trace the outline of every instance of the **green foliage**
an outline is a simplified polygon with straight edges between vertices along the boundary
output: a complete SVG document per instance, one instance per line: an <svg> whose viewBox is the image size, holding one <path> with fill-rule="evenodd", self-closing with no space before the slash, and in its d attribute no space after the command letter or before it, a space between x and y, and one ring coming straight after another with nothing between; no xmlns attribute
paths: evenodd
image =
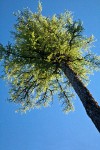
<svg viewBox="0 0 100 150"><path fill-rule="evenodd" d="M3 61L3 65L5 69L4 77L9 81L11 89L10 90L11 97L10 101L21 104L22 106L20 110L25 111L35 107L37 108L41 106L48 106L51 101L53 101L53 95L56 93L62 102L64 106L64 111L66 112L72 110L73 106L71 100L74 96L73 92L72 87L67 78L64 74L61 69L61 65L63 62L69 65L82 81L86 82L88 79L88 75L100 67L100 57L95 55L91 53L90 49L91 45L94 40L93 36L88 38L82 35L83 30L83 26L80 20L74 22L71 12L68 11L63 14L59 15L60 16L55 15L51 17L46 17L41 14L42 7L40 2L38 8L38 13L32 13L29 9L24 9L24 11L19 11L15 15L17 18L17 22L14 26L15 30L12 33L15 42L12 44L8 43L4 48L1 44L0 47L0 57Z"/></svg>

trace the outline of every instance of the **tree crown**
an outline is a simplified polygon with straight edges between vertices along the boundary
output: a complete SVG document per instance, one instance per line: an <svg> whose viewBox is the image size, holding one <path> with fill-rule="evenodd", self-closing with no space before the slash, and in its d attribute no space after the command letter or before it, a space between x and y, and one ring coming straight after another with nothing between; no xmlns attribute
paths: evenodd
<svg viewBox="0 0 100 150"><path fill-rule="evenodd" d="M42 8L41 3L39 3L38 8L38 12L36 13L31 12L29 9L24 9L23 11L19 11L14 15L17 16L17 23L14 25L15 31L12 32L14 40L14 44L8 43L6 46L0 45L0 57L3 61L3 65L5 69L4 72L4 77L9 81L11 89L10 90L11 97L10 101L12 101L16 103L20 103L22 105L21 110L24 111L28 110L32 108L43 106L47 106L53 100L53 96L56 92L60 100L62 100L64 107L64 111L67 112L73 109L73 106L71 100L73 97L73 92L72 87L66 76L64 74L61 69L61 64L64 63L68 64L71 68L85 84L88 79L88 75L94 71L100 68L100 57L95 55L96 54L91 53L90 49L91 45L94 40L93 36L87 37L82 35L84 29L81 20L75 21L73 19L72 12L66 11L65 13L58 15L54 15L51 17L46 17L41 14Z"/></svg>

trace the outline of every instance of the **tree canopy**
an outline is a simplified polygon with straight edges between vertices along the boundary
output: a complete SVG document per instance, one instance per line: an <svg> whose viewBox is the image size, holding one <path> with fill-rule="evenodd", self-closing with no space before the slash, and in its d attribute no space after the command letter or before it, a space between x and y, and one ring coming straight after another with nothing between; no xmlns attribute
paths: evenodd
<svg viewBox="0 0 100 150"><path fill-rule="evenodd" d="M34 13L28 9L24 9L23 11L18 11L15 15L17 18L16 24L14 26L14 31L10 32L13 35L14 43L8 43L5 47L0 43L0 59L2 60L2 64L4 68L4 73L3 77L8 80L10 87L10 92L9 90L11 96L9 100L13 102L21 104L22 107L20 109L21 111L25 111L33 108L37 108L41 106L48 106L53 100L54 94L57 94L59 99L62 103L64 107L64 111L67 112L73 109L72 99L74 95L72 86L68 79L63 72L60 65L64 62L68 64L70 67L86 85L88 81L89 74L93 73L94 70L98 70L100 67L100 57L91 52L91 47L94 40L93 35L89 37L83 35L84 28L82 23L80 20L74 21L72 13L68 11L59 15L54 15L51 17L47 17L42 15L42 7L40 2L38 8L38 12Z"/></svg>

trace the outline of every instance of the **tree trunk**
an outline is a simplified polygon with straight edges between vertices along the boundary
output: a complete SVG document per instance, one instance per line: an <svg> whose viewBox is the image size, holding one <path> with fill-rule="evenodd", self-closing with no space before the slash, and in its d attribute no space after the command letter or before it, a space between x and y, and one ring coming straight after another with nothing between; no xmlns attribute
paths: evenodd
<svg viewBox="0 0 100 150"><path fill-rule="evenodd" d="M73 87L75 91L79 97L88 115L91 119L98 130L100 133L100 107L97 102L96 102L92 96L89 91L79 78L75 72L67 65L66 64L62 64L61 68L62 70L65 74L69 80Z"/></svg>

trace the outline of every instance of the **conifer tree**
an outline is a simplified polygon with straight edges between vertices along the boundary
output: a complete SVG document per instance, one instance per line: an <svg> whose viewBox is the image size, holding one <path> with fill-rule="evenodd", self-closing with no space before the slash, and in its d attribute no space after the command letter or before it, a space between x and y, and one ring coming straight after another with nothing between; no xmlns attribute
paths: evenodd
<svg viewBox="0 0 100 150"><path fill-rule="evenodd" d="M12 33L14 40L13 44L9 43L5 46L0 43L0 57L2 64L4 68L4 73L3 75L4 79L8 80L10 87L10 97L9 101L16 103L21 104L21 108L18 109L24 112L32 108L37 108L43 106L48 106L53 100L54 94L58 95L59 100L63 103L63 110L66 112L73 110L73 105L72 100L74 96L74 89L79 97L88 115L92 120L94 124L100 133L100 107L94 99L87 88L87 84L89 80L89 75L94 71L100 69L100 57L91 52L91 47L94 40L93 36L88 37L83 35L84 28L82 23L80 20L76 21L73 20L73 16L71 12L67 11L65 13L58 15L54 15L51 17L46 17L41 14L42 8L41 3L39 3L38 8L38 12L36 13L31 12L29 9L24 9L23 11L19 11L14 15L17 17L17 21L14 27L15 29Z"/></svg>

